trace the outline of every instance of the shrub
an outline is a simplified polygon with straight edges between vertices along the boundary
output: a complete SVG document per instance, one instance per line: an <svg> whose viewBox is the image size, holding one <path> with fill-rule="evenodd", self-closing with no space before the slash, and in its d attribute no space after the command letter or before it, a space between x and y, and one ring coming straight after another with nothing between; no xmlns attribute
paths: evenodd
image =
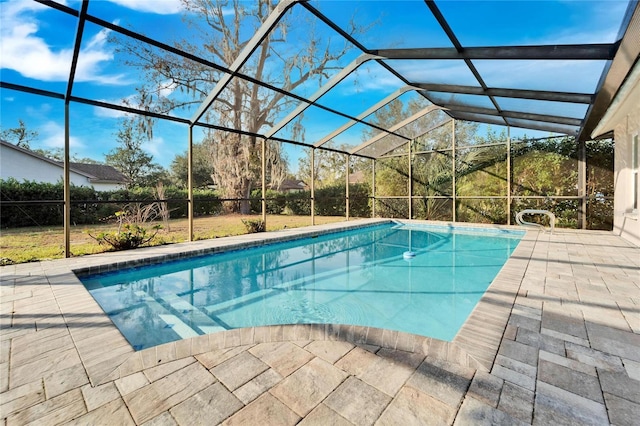
<svg viewBox="0 0 640 426"><path fill-rule="evenodd" d="M152 229L156 230L150 235L147 234L148 230L139 224L153 218L156 210L155 203L141 208L139 204L126 210L116 212L115 217L118 223L118 229L114 232L101 232L95 236L87 234L103 246L107 246L116 251L132 249L139 247L152 241L162 227L161 225L155 225Z"/></svg>
<svg viewBox="0 0 640 426"><path fill-rule="evenodd" d="M152 228L156 231L151 235L147 235L147 229L139 225L133 224L124 224L118 231L112 232L102 232L95 236L89 235L97 241L101 245L111 247L111 249L117 251L137 248L152 241L162 227L157 225Z"/></svg>
<svg viewBox="0 0 640 426"><path fill-rule="evenodd" d="M241 219L246 228L248 233L254 233L265 232L266 230L266 226L264 221L259 219Z"/></svg>

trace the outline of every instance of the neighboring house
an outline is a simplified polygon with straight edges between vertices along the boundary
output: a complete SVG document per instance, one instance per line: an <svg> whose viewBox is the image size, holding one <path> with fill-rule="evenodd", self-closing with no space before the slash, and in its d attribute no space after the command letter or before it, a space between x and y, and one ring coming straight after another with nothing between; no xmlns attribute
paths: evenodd
<svg viewBox="0 0 640 426"><path fill-rule="evenodd" d="M348 176L348 180L349 184L362 184L367 182L367 179L364 172L360 170L353 173L352 173Z"/></svg>
<svg viewBox="0 0 640 426"><path fill-rule="evenodd" d="M282 192L300 192L308 189L307 185L302 181L300 180L284 179L278 187L271 186L271 190L272 189Z"/></svg>
<svg viewBox="0 0 640 426"><path fill-rule="evenodd" d="M13 178L20 182L29 181L52 183L62 182L63 178L63 163L48 158L27 149L22 148L8 142L0 140L0 178L4 179ZM93 187L97 191L106 191L124 188L129 180L112 166L95 164L70 163L70 183L77 186Z"/></svg>
<svg viewBox="0 0 640 426"><path fill-rule="evenodd" d="M640 101L640 61L637 61L634 67L619 90L609 108L591 136L595 138L613 132L614 136L614 217L613 232L640 246Z"/></svg>

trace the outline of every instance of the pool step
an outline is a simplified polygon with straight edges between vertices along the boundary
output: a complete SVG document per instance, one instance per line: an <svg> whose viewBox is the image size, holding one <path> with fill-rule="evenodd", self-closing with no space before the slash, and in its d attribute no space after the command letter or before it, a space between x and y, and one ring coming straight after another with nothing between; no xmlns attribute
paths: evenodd
<svg viewBox="0 0 640 426"><path fill-rule="evenodd" d="M186 338L195 337L199 335L198 333L178 318L177 316L168 314L159 314L158 317L170 328L177 334L182 338Z"/></svg>
<svg viewBox="0 0 640 426"><path fill-rule="evenodd" d="M321 286L336 275L347 269L345 267L333 270L328 270L321 272L316 272L315 277L304 276L282 284L278 284L268 288L262 289L240 296L203 307L202 309L212 316L217 316L229 311L240 308L243 306L258 303L262 303L264 299L281 294L292 289L306 291L308 287ZM357 279L353 278L350 283L351 288L357 288L366 284L367 280L366 278Z"/></svg>
<svg viewBox="0 0 640 426"><path fill-rule="evenodd" d="M183 299L175 295L165 295L159 301L163 301L186 318L190 320L191 324L195 326L206 334L227 330L224 327L206 315L198 309Z"/></svg>

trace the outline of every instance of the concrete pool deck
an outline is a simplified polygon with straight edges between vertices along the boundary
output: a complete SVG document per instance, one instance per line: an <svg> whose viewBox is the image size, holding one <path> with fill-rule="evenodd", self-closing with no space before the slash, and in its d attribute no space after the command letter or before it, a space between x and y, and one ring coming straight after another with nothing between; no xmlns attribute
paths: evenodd
<svg viewBox="0 0 640 426"><path fill-rule="evenodd" d="M367 327L302 325L248 328L196 337L135 352L71 271L99 271L153 258L173 258L187 252L201 252L283 239L302 233L318 233L377 222L371 219L311 228L289 230L66 259L0 267L0 414L5 424L121 424L178 425L209 424L473 424L635 424L640 416L640 249L609 232L557 230L552 234L529 231L452 343Z"/></svg>

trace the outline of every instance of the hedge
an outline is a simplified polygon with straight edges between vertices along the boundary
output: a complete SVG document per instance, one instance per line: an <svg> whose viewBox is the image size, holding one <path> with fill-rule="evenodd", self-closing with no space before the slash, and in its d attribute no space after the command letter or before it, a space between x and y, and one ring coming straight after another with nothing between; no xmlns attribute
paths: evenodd
<svg viewBox="0 0 640 426"><path fill-rule="evenodd" d="M267 190L267 214L285 214L309 216L311 212L311 191L283 192ZM323 216L346 216L345 193L345 185L334 185L315 190L315 214ZM350 215L354 217L371 217L370 199L370 187L366 184L352 184L349 189L350 193ZM261 213L261 190L257 189L251 192L251 207L252 213Z"/></svg>
<svg viewBox="0 0 640 426"><path fill-rule="evenodd" d="M54 184L29 181L19 182L12 178L5 180L0 179L0 199L2 203L18 201L38 201L42 203L28 204L3 205L0 211L0 227L5 228L32 226L60 226L63 222L63 207L64 189L62 182ZM92 188L72 185L70 188L72 201L71 224L94 224L101 223L129 203L129 200L142 200L155 201L153 188L138 188L130 190L98 191ZM219 214L223 207L216 194L210 190L194 190L194 216ZM188 217L187 190L170 186L165 188L165 199L178 200L167 202L172 218Z"/></svg>
<svg viewBox="0 0 640 426"><path fill-rule="evenodd" d="M61 182L56 184L28 181L20 182L11 178L7 180L0 180L1 203L17 201L41 201L36 204L27 204L3 205L0 211L0 227L7 228L34 226L60 226L63 222L63 206L64 188ZM72 185L70 189L72 202L71 223L76 225L102 223L124 207L130 200L155 202L154 188L137 188L129 190L97 191L92 188ZM283 193L268 189L267 194L267 214L311 215L310 191ZM345 186L336 185L315 190L316 204L316 214L330 216L345 216ZM354 217L370 217L371 212L369 196L370 192L369 186L365 184L355 184L350 186L350 215ZM213 190L194 190L194 216L201 216L219 214L222 210L222 203ZM176 200L167 202L171 218L184 218L188 216L187 190L169 185L165 190L165 199ZM261 211L261 190L254 190L251 194L251 210L258 215Z"/></svg>

